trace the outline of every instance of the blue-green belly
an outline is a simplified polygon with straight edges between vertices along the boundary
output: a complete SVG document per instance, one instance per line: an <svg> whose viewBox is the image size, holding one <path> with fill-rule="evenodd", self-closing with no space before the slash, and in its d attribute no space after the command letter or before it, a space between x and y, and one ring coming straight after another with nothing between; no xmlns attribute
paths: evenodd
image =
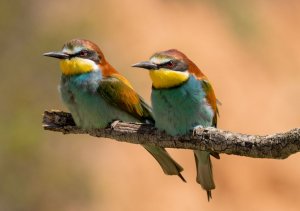
<svg viewBox="0 0 300 211"><path fill-rule="evenodd" d="M84 128L103 128L115 120L120 120L130 122L135 122L139 121L125 112L110 104L106 100L101 97L97 91L98 85L101 78L97 73L89 73L76 76L62 76L61 81L60 87L61 97L64 103L70 111L75 122L77 126Z"/></svg>
<svg viewBox="0 0 300 211"><path fill-rule="evenodd" d="M172 135L179 135L186 134L196 126L202 125L203 127L212 126L213 112L211 108L207 103L205 97L205 92L203 91L201 82L192 76L191 75L187 82L180 86L175 88L165 89L153 89L151 97L153 110L157 129L163 130Z"/></svg>

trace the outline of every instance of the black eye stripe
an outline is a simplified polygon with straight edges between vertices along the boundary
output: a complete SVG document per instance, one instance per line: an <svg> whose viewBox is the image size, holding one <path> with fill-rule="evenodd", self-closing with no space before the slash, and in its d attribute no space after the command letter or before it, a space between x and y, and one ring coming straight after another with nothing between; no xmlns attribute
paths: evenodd
<svg viewBox="0 0 300 211"><path fill-rule="evenodd" d="M73 54L69 54L69 59L71 59L75 57L83 58L85 59L89 59L97 63L99 63L101 59L98 54L94 51L84 49L80 51Z"/></svg>
<svg viewBox="0 0 300 211"><path fill-rule="evenodd" d="M87 58L91 55L92 55L93 52L92 52L88 50L81 50L81 51L71 54L69 54L70 58L79 57L83 58Z"/></svg>
<svg viewBox="0 0 300 211"><path fill-rule="evenodd" d="M92 53L90 51L86 50L82 50L77 53L76 54L77 56L82 57L86 57L90 55Z"/></svg>
<svg viewBox="0 0 300 211"><path fill-rule="evenodd" d="M176 66L176 64L173 60L169 60L169 61L159 64L158 65L159 68L163 67L167 68L171 68Z"/></svg>
<svg viewBox="0 0 300 211"><path fill-rule="evenodd" d="M159 64L158 63L158 68L163 68L175 71L178 71L183 72L187 70L188 69L188 65L184 62L179 60L173 60L175 59L171 60L170 60L166 62Z"/></svg>

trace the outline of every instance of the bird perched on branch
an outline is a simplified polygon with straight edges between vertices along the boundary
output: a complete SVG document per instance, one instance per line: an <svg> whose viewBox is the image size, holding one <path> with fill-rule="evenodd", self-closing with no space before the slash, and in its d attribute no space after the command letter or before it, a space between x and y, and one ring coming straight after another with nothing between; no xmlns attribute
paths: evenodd
<svg viewBox="0 0 300 211"><path fill-rule="evenodd" d="M217 126L217 114L218 116L217 101L213 89L207 78L193 62L188 57L178 50L172 49L166 51L158 52L151 56L149 61L141 62L133 65L133 67L145 68L149 70L150 77L152 81L152 90L151 97L155 124L158 129L166 131L169 135L183 135L188 133L197 127ZM207 192L208 201L211 197L211 190L215 188L213 177L212 166L210 158L210 153L205 151L195 150L194 153L196 162L197 174L196 180ZM219 158L219 154L214 154L215 157Z"/></svg>
<svg viewBox="0 0 300 211"><path fill-rule="evenodd" d="M105 128L115 120L131 122L154 122L151 109L135 91L127 79L114 69L107 61L98 46L90 41L81 39L74 39L64 44L62 51L45 53L44 56L53 57L60 60L60 66L62 73L60 85L60 91L61 97L64 103L70 111L77 126L87 129L96 128ZM142 145L158 162L166 175L178 175L184 181L185 181L180 172L184 169L171 158L167 151L163 148L147 145Z"/></svg>

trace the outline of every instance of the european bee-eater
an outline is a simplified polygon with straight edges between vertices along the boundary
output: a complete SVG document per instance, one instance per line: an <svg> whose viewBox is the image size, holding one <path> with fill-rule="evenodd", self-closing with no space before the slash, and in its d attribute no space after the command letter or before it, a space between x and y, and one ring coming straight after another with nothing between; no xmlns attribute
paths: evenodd
<svg viewBox="0 0 300 211"><path fill-rule="evenodd" d="M60 66L62 73L60 87L59 87L62 100L70 111L77 126L87 129L96 128L105 128L115 120L119 120L129 122L154 122L151 109L139 95L135 91L127 79L114 69L107 61L98 46L90 41L81 39L74 39L64 44L62 51L46 53L43 55L60 59ZM163 148L146 145L142 145L158 162L166 175L178 175L184 181L185 181L180 172L184 169L171 158L167 151Z"/></svg>
<svg viewBox="0 0 300 211"><path fill-rule="evenodd" d="M217 101L213 89L207 78L191 60L181 52L174 49L158 52L151 56L149 61L138 63L132 66L148 69L152 83L152 89L151 98L156 128L166 131L169 135L183 135L188 133L198 127L217 126L217 114L218 116ZM215 188L210 157L210 153L205 151L195 150L194 153L196 162L197 174L196 180L207 192L208 201L211 197L211 190ZM219 158L217 153L212 155Z"/></svg>

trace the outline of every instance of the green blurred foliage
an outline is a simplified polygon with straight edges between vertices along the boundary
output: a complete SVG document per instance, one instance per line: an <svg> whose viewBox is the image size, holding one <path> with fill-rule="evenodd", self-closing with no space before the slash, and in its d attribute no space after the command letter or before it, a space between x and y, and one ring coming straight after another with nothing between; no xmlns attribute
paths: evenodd
<svg viewBox="0 0 300 211"><path fill-rule="evenodd" d="M65 41L78 37L90 39L99 44L109 61L126 76L143 96L149 97L151 83L145 72L130 69L130 65L140 60L147 59L154 51L169 48L177 48L185 52L202 68L214 84L217 95L223 104L220 108L220 127L231 130L261 134L292 128L299 124L299 76L298 27L300 18L297 6L288 1L212 0L143 0L139 1L95 0L52 1L40 0L0 0L0 62L1 66L0 89L0 210L18 211L83 210L115 210L153 210L157 207L164 207L170 210L199 210L199 207L214 210L241 210L246 204L262 210L266 207L275 210L298 203L296 182L299 172L288 173L297 163L296 158L281 165L277 163L225 156L215 165L217 186L212 203L206 203L199 186L194 183L194 159L184 154L186 173L191 182L181 187L174 178L166 178L147 156L144 151L136 151L134 146L121 145L121 150L114 146L112 151L103 150L98 154L90 153L95 147L81 140L87 136L69 136L43 131L41 124L41 115L45 109L65 109L61 103L57 91L60 75L57 61L42 57L43 52L59 50ZM267 198L266 203L260 204L263 197ZM106 182L101 176L103 171L106 176ZM282 191L275 191L279 184Z"/></svg>
<svg viewBox="0 0 300 211"><path fill-rule="evenodd" d="M50 142L41 127L41 115L44 108L51 108L51 102L57 103L58 99L57 94L46 87L57 87L59 73L55 74L49 73L48 68L43 66L42 53L52 44L43 42L44 37L56 37L55 29L52 34L45 34L41 29L47 25L39 25L37 14L35 10L37 1L7 1L0 1L0 42L2 49L0 53L1 73L0 94L2 98L0 109L1 116L0 125L0 176L1 180L0 187L0 210L20 211L47 210L67 210L73 206L84 207L88 205L92 197L89 177L81 163L71 162L65 158L77 155L68 153L60 154L55 150L61 147L59 142L55 148L48 147Z"/></svg>

